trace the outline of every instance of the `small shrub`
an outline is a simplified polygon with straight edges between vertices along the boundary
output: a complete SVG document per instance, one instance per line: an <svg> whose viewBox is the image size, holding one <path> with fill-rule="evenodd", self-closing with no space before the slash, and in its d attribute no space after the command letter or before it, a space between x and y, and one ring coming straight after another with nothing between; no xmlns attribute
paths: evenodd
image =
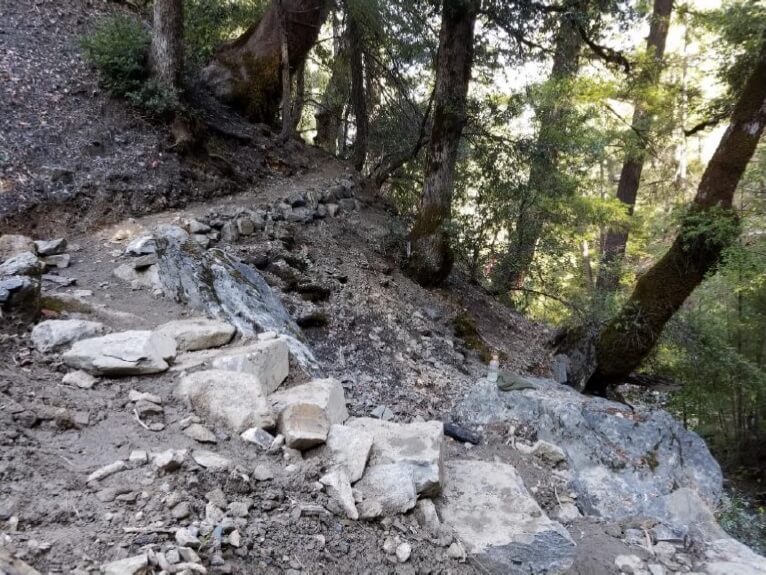
<svg viewBox="0 0 766 575"><path fill-rule="evenodd" d="M117 15L103 20L92 33L80 41L87 61L97 69L101 84L114 96L125 98L134 106L153 115L164 115L177 109L179 105L177 94L157 84L150 76L148 61L151 39L150 33L138 20L124 15Z"/></svg>
<svg viewBox="0 0 766 575"><path fill-rule="evenodd" d="M135 19L122 15L104 19L96 28L93 33L83 38L81 44L87 60L98 70L102 85L115 95L123 97L140 89L148 77L148 57L151 40L149 32Z"/></svg>

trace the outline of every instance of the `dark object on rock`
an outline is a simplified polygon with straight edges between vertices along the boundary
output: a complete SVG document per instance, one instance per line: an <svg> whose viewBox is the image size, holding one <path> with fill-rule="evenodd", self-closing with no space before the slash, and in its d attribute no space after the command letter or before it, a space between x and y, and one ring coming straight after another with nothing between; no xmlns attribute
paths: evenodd
<svg viewBox="0 0 766 575"><path fill-rule="evenodd" d="M477 433L453 423L444 423L444 435L463 443L470 443L477 446L481 441L481 436Z"/></svg>
<svg viewBox="0 0 766 575"><path fill-rule="evenodd" d="M501 371L498 377L497 385L500 390L505 392L512 391L519 391L527 389L536 389L536 386L527 379L522 376L503 371Z"/></svg>

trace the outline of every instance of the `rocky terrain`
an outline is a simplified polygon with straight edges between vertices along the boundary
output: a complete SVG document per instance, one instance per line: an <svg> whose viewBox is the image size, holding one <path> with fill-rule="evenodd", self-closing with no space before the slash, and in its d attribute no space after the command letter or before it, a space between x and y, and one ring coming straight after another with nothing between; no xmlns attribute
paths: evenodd
<svg viewBox="0 0 766 575"><path fill-rule="evenodd" d="M375 200L360 193L352 174L336 163L308 176L272 181L256 191L185 210L125 220L84 235L36 240L11 233L0 237L4 315L0 516L4 554L39 570L107 573L176 572L659 573L760 573L766 562L719 530L712 512L721 496L721 472L702 441L665 413L582 396L549 378L545 328L527 323L458 278L440 293L422 290L397 271L388 248L397 222ZM486 350L503 357L497 382L487 379ZM38 304L45 319L29 330L20 320Z"/></svg>
<svg viewBox="0 0 766 575"><path fill-rule="evenodd" d="M76 37L111 4L85 1L0 0L0 72L2 80L0 225L0 573L107 573L399 573L766 574L766 561L721 531L713 516L722 493L722 473L702 440L661 410L584 397L560 382L567 379L545 345L553 334L502 306L456 272L441 290L425 291L398 272L404 228L383 202L360 189L357 176L348 167L297 143L279 147L265 132L245 142L216 141L221 157L238 172L168 150L164 131L102 95L79 56ZM500 374L487 372L493 353L500 358Z"/></svg>

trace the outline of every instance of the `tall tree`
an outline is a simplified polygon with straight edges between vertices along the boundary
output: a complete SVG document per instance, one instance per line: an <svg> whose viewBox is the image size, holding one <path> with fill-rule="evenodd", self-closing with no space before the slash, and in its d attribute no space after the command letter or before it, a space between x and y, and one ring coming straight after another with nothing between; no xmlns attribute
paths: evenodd
<svg viewBox="0 0 766 575"><path fill-rule="evenodd" d="M359 172L363 169L367 156L369 125L369 118L367 109L363 55L362 29L358 15L354 13L353 9L347 9L351 75L351 98L356 124L356 133L353 154L353 165Z"/></svg>
<svg viewBox="0 0 766 575"><path fill-rule="evenodd" d="M764 31L760 51L752 71L736 104L728 127L703 175L693 202L670 249L656 264L640 277L631 297L600 335L596 345L596 369L586 385L586 391L602 395L608 386L622 382L640 364L656 343L665 325L692 292L719 263L722 252L735 241L739 230L738 216L732 207L734 194L747 165L755 151L766 124L766 31Z"/></svg>
<svg viewBox="0 0 766 575"><path fill-rule="evenodd" d="M424 286L435 286L444 281L451 271L454 260L449 231L451 218L454 171L462 131L466 121L466 102L474 54L474 29L481 0L444 0L443 6L436 74L436 85L431 133L426 154L423 191L419 203L416 219L409 236L410 246L407 269L416 281Z"/></svg>
<svg viewBox="0 0 766 575"><path fill-rule="evenodd" d="M292 89L289 50L289 43L287 25L287 13L284 4L284 0L277 0L277 5L279 17L280 49L281 61L282 103L281 107L282 111L282 127L280 139L284 141L288 140L294 131L294 126L292 118L292 102L291 95ZM299 66L302 68L304 63L302 61Z"/></svg>
<svg viewBox="0 0 766 575"><path fill-rule="evenodd" d="M621 172L617 190L617 198L626 206L629 216L633 215L646 154L647 141L652 127L652 114L641 95L658 84L663 66L663 61L673 0L655 0L647 43L647 54L648 58L637 80L639 95L634 104L634 112L631 127L635 142L629 146ZM628 237L628 229L609 229L604 238L601 265L598 276L597 287L602 290L613 291L619 283L620 262L625 253Z"/></svg>
<svg viewBox="0 0 766 575"><path fill-rule="evenodd" d="M333 44L333 57L331 65L331 74L316 113L315 112L316 129L314 144L334 155L337 151L339 135L344 111L350 95L350 87L348 27L341 31L342 23L337 10L332 14L333 33L335 40Z"/></svg>
<svg viewBox="0 0 766 575"><path fill-rule="evenodd" d="M213 60L203 69L202 78L218 98L239 108L254 121L276 124L282 92L281 70L282 56L280 25L280 0L272 0L260 19L237 39L221 48ZM325 18L328 0L282 0L281 5L286 14L286 24L290 70L292 74L301 67L315 42Z"/></svg>
<svg viewBox="0 0 766 575"><path fill-rule="evenodd" d="M525 276L534 258L537 244L542 233L545 220L545 199L553 194L560 186L557 166L563 134L566 114L571 104L562 88L577 75L583 41L578 19L583 17L583 13L587 6L587 0L571 2L562 16L556 36L553 64L548 83L553 87L554 95L539 106L538 123L539 129L534 157L530 165L527 196L521 204L515 226L509 230L510 244L507 252L502 259L494 281L499 291L521 287Z"/></svg>
<svg viewBox="0 0 766 575"><path fill-rule="evenodd" d="M164 86L174 90L178 88L181 77L183 64L183 0L154 0L153 23L150 57L150 63L153 76Z"/></svg>

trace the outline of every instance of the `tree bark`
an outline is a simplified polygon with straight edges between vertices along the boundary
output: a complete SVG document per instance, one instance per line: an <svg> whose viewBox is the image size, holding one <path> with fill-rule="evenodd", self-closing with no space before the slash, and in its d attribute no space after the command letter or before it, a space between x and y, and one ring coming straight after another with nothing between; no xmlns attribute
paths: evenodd
<svg viewBox="0 0 766 575"><path fill-rule="evenodd" d="M215 96L239 109L253 121L276 125L282 92L281 71L282 63L279 18L279 0L272 0L259 21L251 26L240 38L222 47L213 60L202 72L202 78ZM286 13L286 23L290 69L292 73L302 65L316 40L325 17L328 0L283 0L282 5Z"/></svg>
<svg viewBox="0 0 766 575"><path fill-rule="evenodd" d="M435 98L433 120L426 156L424 175L424 184L414 225L410 233L409 255L407 269L414 279L423 286L435 286L444 281L450 272L454 261L449 232L454 182L454 171L461 134L466 121L466 102L474 51L474 28L481 0L444 0L437 65Z"/></svg>
<svg viewBox="0 0 766 575"><path fill-rule="evenodd" d="M704 173L691 207L672 246L664 256L639 279L631 297L600 335L596 345L596 370L587 383L586 391L597 394L604 394L608 386L623 382L655 346L666 323L707 275L716 268L723 251L736 240L739 231L737 214L732 207L733 197L741 177L758 144L766 123L766 32L759 57L735 107L730 124Z"/></svg>
<svg viewBox="0 0 766 575"><path fill-rule="evenodd" d="M500 292L522 287L528 270L534 259L537 244L542 233L545 220L544 201L558 186L557 164L559 155L558 144L562 139L563 121L569 104L563 96L558 101L541 106L539 114L539 133L536 147L537 155L531 163L528 181L528 199L522 203L514 229L509 231L510 245L500 264L495 280ZM553 83L567 82L575 77L579 68L579 59L582 47L582 38L577 23L578 14L587 8L587 2L581 1L571 4L569 12L564 14L557 33L553 65L549 80Z"/></svg>
<svg viewBox="0 0 766 575"><path fill-rule="evenodd" d="M153 77L164 87L171 90L177 90L181 79L183 63L183 0L154 0L152 39L150 53L150 65Z"/></svg>
<svg viewBox="0 0 766 575"><path fill-rule="evenodd" d="M296 73L295 90L295 94L292 105L291 117L293 125L293 130L297 131L302 117L305 103L305 61L298 69Z"/></svg>
<svg viewBox="0 0 766 575"><path fill-rule="evenodd" d="M640 137L628 151L623 165L617 190L617 197L626 208L629 216L633 215L645 157L647 139L652 126L652 118L646 104L640 98L635 101L634 113L631 126L633 133ZM638 86L642 89L651 88L659 82L673 3L673 0L655 0L649 34L647 40L647 51L651 60L643 69L638 80ZM597 284L600 290L613 291L619 283L621 261L624 256L628 239L628 231L624 229L610 229L606 233Z"/></svg>
<svg viewBox="0 0 766 575"><path fill-rule="evenodd" d="M338 144L344 108L350 97L350 81L348 45L348 28L341 34L341 22L334 15L333 20L334 33L337 39L334 45L334 56L332 66L332 72L323 96L321 104L315 115L316 129L315 145L334 155L338 152Z"/></svg>
<svg viewBox="0 0 766 575"><path fill-rule="evenodd" d="M280 42L282 94L281 100L282 118L282 127L280 138L283 141L287 141L293 133L293 123L291 114L292 110L292 103L291 92L292 90L289 51L289 43L287 29L287 15L284 6L284 0L278 0Z"/></svg>
<svg viewBox="0 0 766 575"><path fill-rule="evenodd" d="M356 133L352 160L355 168L359 173L363 170L367 156L369 123L366 99L365 80L363 56L363 45L360 24L350 9L348 11L348 24L350 56L351 80L351 99L356 122Z"/></svg>

